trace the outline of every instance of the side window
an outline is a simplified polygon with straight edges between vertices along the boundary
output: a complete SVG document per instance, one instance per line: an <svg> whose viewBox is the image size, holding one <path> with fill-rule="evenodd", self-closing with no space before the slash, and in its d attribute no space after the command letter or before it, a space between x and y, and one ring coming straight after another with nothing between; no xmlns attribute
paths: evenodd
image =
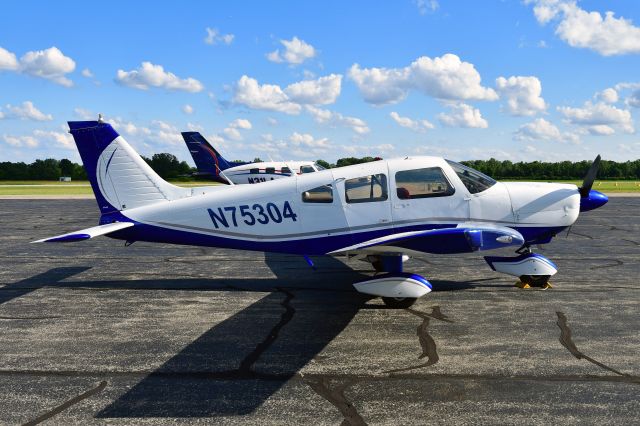
<svg viewBox="0 0 640 426"><path fill-rule="evenodd" d="M250 170L250 174L259 174L259 168L253 168L251 169Z"/></svg>
<svg viewBox="0 0 640 426"><path fill-rule="evenodd" d="M326 185L322 185L318 187L302 192L302 201L306 203L333 203L333 191L331 183Z"/></svg>
<svg viewBox="0 0 640 426"><path fill-rule="evenodd" d="M361 203L387 200L388 196L386 175L382 174L376 174L357 178L345 180L345 192L347 203Z"/></svg>
<svg viewBox="0 0 640 426"><path fill-rule="evenodd" d="M307 173L311 173L315 172L314 168L312 166L308 165L304 165L300 167L300 170L302 174Z"/></svg>
<svg viewBox="0 0 640 426"><path fill-rule="evenodd" d="M291 173L291 169L288 167L283 167L281 168L281 172L282 174L286 174L290 175Z"/></svg>
<svg viewBox="0 0 640 426"><path fill-rule="evenodd" d="M442 169L438 167L416 169L400 171L395 174L396 184L396 191L399 199L412 199L432 197L450 196L456 191L446 178Z"/></svg>
<svg viewBox="0 0 640 426"><path fill-rule="evenodd" d="M275 167L267 167L265 171L266 171L266 174L275 174Z"/></svg>

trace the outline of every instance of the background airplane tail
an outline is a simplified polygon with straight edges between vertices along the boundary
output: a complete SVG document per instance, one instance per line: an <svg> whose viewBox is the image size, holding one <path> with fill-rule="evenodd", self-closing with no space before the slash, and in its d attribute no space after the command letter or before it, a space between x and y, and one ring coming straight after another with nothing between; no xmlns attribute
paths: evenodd
<svg viewBox="0 0 640 426"><path fill-rule="evenodd" d="M199 132L182 132L183 138L193 158L199 173L205 175L210 175L219 178L220 172L232 167L247 163L231 163L219 154Z"/></svg>
<svg viewBox="0 0 640 426"><path fill-rule="evenodd" d="M177 187L163 180L118 133L114 130L110 124L99 121L76 121L68 123L84 165L86 172L102 214L134 208L159 202L183 198L192 194L189 189Z"/></svg>

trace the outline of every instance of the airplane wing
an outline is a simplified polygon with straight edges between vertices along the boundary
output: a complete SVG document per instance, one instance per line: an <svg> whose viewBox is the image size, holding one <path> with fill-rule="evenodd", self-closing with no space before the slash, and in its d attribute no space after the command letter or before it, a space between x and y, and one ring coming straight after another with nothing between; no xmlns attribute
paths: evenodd
<svg viewBox="0 0 640 426"><path fill-rule="evenodd" d="M456 227L398 233L374 239L330 252L329 254L335 254L356 251L362 251L370 253L407 252L418 252L440 254L462 253L500 248L510 246L521 246L524 242L524 237L516 230L506 227L489 225L461 224Z"/></svg>
<svg viewBox="0 0 640 426"><path fill-rule="evenodd" d="M133 226L135 224L131 222L116 222L97 226L73 232L39 240L31 242L33 243L52 242L73 242L80 241L96 237L97 236L104 235Z"/></svg>

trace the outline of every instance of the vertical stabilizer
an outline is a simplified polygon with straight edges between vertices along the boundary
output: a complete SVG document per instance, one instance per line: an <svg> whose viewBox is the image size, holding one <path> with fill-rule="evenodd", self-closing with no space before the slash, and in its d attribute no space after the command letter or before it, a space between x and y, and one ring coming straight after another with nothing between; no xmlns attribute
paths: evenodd
<svg viewBox="0 0 640 426"><path fill-rule="evenodd" d="M189 189L177 187L163 180L117 132L112 128L110 124L99 121L78 121L68 123L81 157L100 209L103 214L186 197L192 193Z"/></svg>
<svg viewBox="0 0 640 426"><path fill-rule="evenodd" d="M209 175L216 178L220 178L220 172L232 167L248 163L232 163L227 160L198 132L182 132L183 138L195 163L200 175Z"/></svg>

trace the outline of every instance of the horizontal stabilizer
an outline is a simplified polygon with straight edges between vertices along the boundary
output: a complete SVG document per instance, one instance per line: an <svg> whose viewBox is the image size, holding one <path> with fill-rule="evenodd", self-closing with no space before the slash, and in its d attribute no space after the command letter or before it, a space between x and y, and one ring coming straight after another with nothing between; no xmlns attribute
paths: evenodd
<svg viewBox="0 0 640 426"><path fill-rule="evenodd" d="M488 225L484 226L471 226L464 224L454 228L444 228L422 231L413 231L394 234L370 240L334 251L329 254L362 250L369 252L403 252L408 251L441 254L463 253L479 250L486 250L512 246L521 246L524 242L524 237L516 230L506 227Z"/></svg>
<svg viewBox="0 0 640 426"><path fill-rule="evenodd" d="M31 243L56 242L73 242L80 241L111 233L134 226L134 223L130 222L114 222L116 223L105 224L69 233L34 241Z"/></svg>

